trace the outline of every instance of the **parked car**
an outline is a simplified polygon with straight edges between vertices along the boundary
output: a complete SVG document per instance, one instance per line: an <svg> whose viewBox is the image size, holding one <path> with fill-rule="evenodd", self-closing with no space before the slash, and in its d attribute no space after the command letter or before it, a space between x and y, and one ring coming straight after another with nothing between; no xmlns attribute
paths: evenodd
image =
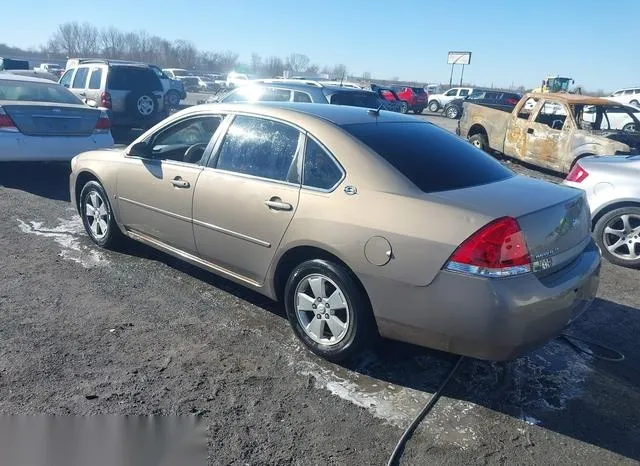
<svg viewBox="0 0 640 466"><path fill-rule="evenodd" d="M383 336L482 359L501 360L514 358L556 336L589 306L597 292L601 256L590 235L588 206L581 191L517 175L497 161L435 125L404 115L351 107L280 102L268 104L199 105L179 112L145 133L125 150L88 152L72 159L71 196L91 240L101 247L113 248L127 236L243 285L270 298L283 301L293 332L312 352L332 360L343 359L364 348L378 332Z"/></svg>
<svg viewBox="0 0 640 466"><path fill-rule="evenodd" d="M36 78L45 79L57 83L59 79L59 76L44 71L30 70L7 70L0 73L15 74L13 75L36 77Z"/></svg>
<svg viewBox="0 0 640 466"><path fill-rule="evenodd" d="M61 65L53 63L42 63L37 67L33 69L36 71L44 72L52 74L59 76L57 78L61 77L64 72L64 68Z"/></svg>
<svg viewBox="0 0 640 466"><path fill-rule="evenodd" d="M164 98L166 105L173 109L178 108L181 100L186 99L187 95L184 85L180 79L175 79L170 77L165 73L157 65L149 65L152 70L156 73L162 84L164 93Z"/></svg>
<svg viewBox="0 0 640 466"><path fill-rule="evenodd" d="M165 68L167 69L162 69L162 70L166 75L172 79L179 79L183 77L190 76L191 76L191 73L184 69L176 68Z"/></svg>
<svg viewBox="0 0 640 466"><path fill-rule="evenodd" d="M608 99L613 100L620 103L627 104L631 104L636 106L640 106L640 86L638 87L621 89L614 92L607 97Z"/></svg>
<svg viewBox="0 0 640 466"><path fill-rule="evenodd" d="M610 126L612 121L623 121L622 117L633 123L634 128L640 128L640 123L634 113L637 109L617 104L606 99L572 94L530 94L525 95L510 113L499 109L467 103L462 117L459 121L457 133L466 138L477 147L484 150L492 150L523 161L562 173L568 173L577 160L586 156L628 155L637 153L640 149L640 133Z"/></svg>
<svg viewBox="0 0 640 466"><path fill-rule="evenodd" d="M226 84L227 88L233 89L233 88L245 85L249 82L249 77L245 74L234 72L229 72L226 78Z"/></svg>
<svg viewBox="0 0 640 466"><path fill-rule="evenodd" d="M0 74L0 161L68 161L81 152L111 147L114 142L110 132L110 122L108 116L104 111L86 106L72 93L62 86L49 80L4 72Z"/></svg>
<svg viewBox="0 0 640 466"><path fill-rule="evenodd" d="M604 257L614 264L631 267L640 268L640 156L617 157L589 157L581 159L576 163L564 182L567 185L585 190L591 212L593 233L596 241Z"/></svg>
<svg viewBox="0 0 640 466"><path fill-rule="evenodd" d="M436 112L441 109L443 109L446 104L455 99L462 98L466 97L473 92L474 88L464 87L454 87L441 94L430 94L429 97L428 109L432 112Z"/></svg>
<svg viewBox="0 0 640 466"><path fill-rule="evenodd" d="M201 90L200 83L200 79L195 76L185 76L179 78L187 92L198 92Z"/></svg>
<svg viewBox="0 0 640 466"><path fill-rule="evenodd" d="M370 108L378 108L381 103L377 94L371 91L335 86L325 86L322 82L312 81L277 79L270 79L266 80L256 80L247 85L236 89L224 95L211 96L206 103L220 102L224 103L243 102L270 102L274 101L283 102L313 103L346 105Z"/></svg>
<svg viewBox="0 0 640 466"><path fill-rule="evenodd" d="M0 57L0 71L13 70L28 70L30 69L28 60L13 59L4 57Z"/></svg>
<svg viewBox="0 0 640 466"><path fill-rule="evenodd" d="M474 89L474 91L466 97L452 100L443 107L443 114L449 118L454 119L458 119L462 116L463 110L463 104L466 102L482 105L507 111L511 111L520 100L522 96L516 93L497 90L490 90Z"/></svg>
<svg viewBox="0 0 640 466"><path fill-rule="evenodd" d="M388 87L380 86L375 84L371 84L371 90L377 93L380 98L383 102L383 109L402 113L406 113L407 109L407 105L406 102L402 101L398 95L396 94L394 90Z"/></svg>
<svg viewBox="0 0 640 466"><path fill-rule="evenodd" d="M146 129L152 126L167 116L169 108L165 105L163 86L155 71L147 65L128 62L123 62L95 59L97 60L83 60L77 67L68 69L59 82L90 106L103 108L107 110L114 133L125 133L134 128Z"/></svg>
<svg viewBox="0 0 640 466"><path fill-rule="evenodd" d="M402 108L400 113L405 113L409 110L413 111L416 115L422 113L428 102L428 95L423 87L394 86L390 86L396 93L399 96L400 100L406 103L406 109Z"/></svg>
<svg viewBox="0 0 640 466"><path fill-rule="evenodd" d="M213 92L218 90L221 88L212 79L205 77L197 76L198 84L198 90L201 92Z"/></svg>

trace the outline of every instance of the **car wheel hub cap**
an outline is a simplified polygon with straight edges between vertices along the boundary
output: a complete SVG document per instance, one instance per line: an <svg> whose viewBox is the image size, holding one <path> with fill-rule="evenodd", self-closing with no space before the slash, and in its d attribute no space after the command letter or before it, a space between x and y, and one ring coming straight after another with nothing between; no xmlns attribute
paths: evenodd
<svg viewBox="0 0 640 466"><path fill-rule="evenodd" d="M143 115L149 115L153 112L154 106L152 99L148 96L143 96L138 99L137 106L139 112Z"/></svg>
<svg viewBox="0 0 640 466"><path fill-rule="evenodd" d="M636 260L640 258L640 215L624 214L611 220L606 226L603 232L603 243L607 250L613 255L623 260Z"/></svg>
<svg viewBox="0 0 640 466"><path fill-rule="evenodd" d="M479 148L481 147L481 145L479 141L475 140L473 141L473 145Z"/></svg>
<svg viewBox="0 0 640 466"><path fill-rule="evenodd" d="M332 279L320 274L312 274L302 279L295 290L295 305L297 319L306 335L315 342L328 346L333 346L344 340L350 325L349 307L342 291Z"/></svg>
<svg viewBox="0 0 640 466"><path fill-rule="evenodd" d="M97 239L102 239L108 234L108 219L109 213L105 201L98 192L92 191L85 199L85 218L93 236Z"/></svg>

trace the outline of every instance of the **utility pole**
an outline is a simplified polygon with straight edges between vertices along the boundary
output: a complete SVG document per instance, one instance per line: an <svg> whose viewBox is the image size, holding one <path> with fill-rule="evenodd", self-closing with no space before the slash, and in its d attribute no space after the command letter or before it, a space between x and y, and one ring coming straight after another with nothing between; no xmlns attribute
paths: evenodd
<svg viewBox="0 0 640 466"><path fill-rule="evenodd" d="M452 85L452 80L453 76L454 68L455 63L452 63L451 68L451 72L449 86L451 89Z"/></svg>
<svg viewBox="0 0 640 466"><path fill-rule="evenodd" d="M464 70L465 65L463 63L462 67L460 79L460 86L464 85L463 84L463 80Z"/></svg>

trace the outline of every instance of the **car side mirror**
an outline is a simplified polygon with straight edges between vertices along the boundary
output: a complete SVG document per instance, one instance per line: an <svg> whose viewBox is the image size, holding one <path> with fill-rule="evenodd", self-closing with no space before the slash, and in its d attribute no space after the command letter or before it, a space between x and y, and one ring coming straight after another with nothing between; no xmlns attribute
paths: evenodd
<svg viewBox="0 0 640 466"><path fill-rule="evenodd" d="M141 141L134 144L128 148L127 153L128 156L148 158L150 155L150 149L148 143L145 141Z"/></svg>

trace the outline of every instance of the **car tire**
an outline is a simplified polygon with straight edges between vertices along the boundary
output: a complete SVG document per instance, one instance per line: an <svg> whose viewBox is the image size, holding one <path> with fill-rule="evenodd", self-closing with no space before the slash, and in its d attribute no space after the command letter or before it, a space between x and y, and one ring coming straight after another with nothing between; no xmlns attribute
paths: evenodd
<svg viewBox="0 0 640 466"><path fill-rule="evenodd" d="M120 230L115 220L108 196L100 183L96 181L89 181L83 186L79 200L79 209L84 227L91 240L100 247L110 249L115 249L122 243L124 236Z"/></svg>
<svg viewBox="0 0 640 466"><path fill-rule="evenodd" d="M457 119L459 113L458 108L454 105L452 105L445 108L444 112L447 117L451 119Z"/></svg>
<svg viewBox="0 0 640 466"><path fill-rule="evenodd" d="M314 259L301 263L291 273L285 286L284 297L286 313L295 334L308 349L317 355L331 361L340 361L351 357L366 347L376 333L373 315L368 299L352 272L342 266L327 260Z"/></svg>
<svg viewBox="0 0 640 466"><path fill-rule="evenodd" d="M435 100L432 100L428 105L428 110L431 112L437 112L440 108L439 102Z"/></svg>
<svg viewBox="0 0 640 466"><path fill-rule="evenodd" d="M174 90L171 90L167 92L167 101L169 108L174 109L178 108L181 100L178 92Z"/></svg>
<svg viewBox="0 0 640 466"><path fill-rule="evenodd" d="M637 106L640 106L640 105L639 101L634 99L635 100L630 101L630 104Z"/></svg>
<svg viewBox="0 0 640 466"><path fill-rule="evenodd" d="M615 209L606 213L598 220L594 228L594 236L602 254L605 259L614 264L626 267L635 268L640 268L640 207L630 206ZM638 254L635 259L630 253ZM626 225L624 220L625 216L628 219ZM620 246L614 247L618 242ZM624 228L627 224L630 228Z"/></svg>
<svg viewBox="0 0 640 466"><path fill-rule="evenodd" d="M469 138L469 142L477 148L478 148L486 152L488 151L489 147L487 137L485 134L481 133L476 133Z"/></svg>
<svg viewBox="0 0 640 466"><path fill-rule="evenodd" d="M125 106L127 113L135 117L138 122L145 122L152 119L158 112L158 103L156 98L153 93L147 92L141 92L131 91L127 97Z"/></svg>
<svg viewBox="0 0 640 466"><path fill-rule="evenodd" d="M405 102L403 101L400 105L399 109L400 113L405 114L408 112L409 108L407 102Z"/></svg>
<svg viewBox="0 0 640 466"><path fill-rule="evenodd" d="M419 107L418 108L414 108L413 110L414 114L418 115L422 114L422 113L424 109L425 108Z"/></svg>
<svg viewBox="0 0 640 466"><path fill-rule="evenodd" d="M622 129L623 131L628 132L634 132L637 130L636 127L635 123L631 122L626 124L625 124Z"/></svg>

